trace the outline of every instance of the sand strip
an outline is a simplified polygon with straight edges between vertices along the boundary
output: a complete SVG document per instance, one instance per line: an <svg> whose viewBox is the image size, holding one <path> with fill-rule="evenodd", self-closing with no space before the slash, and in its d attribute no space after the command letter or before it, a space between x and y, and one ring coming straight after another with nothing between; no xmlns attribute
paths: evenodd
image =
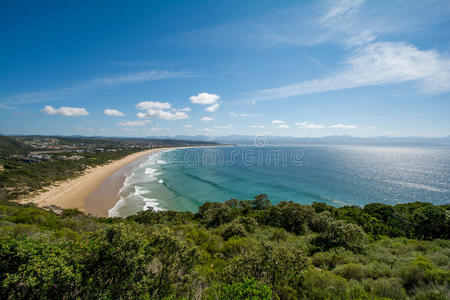
<svg viewBox="0 0 450 300"><path fill-rule="evenodd" d="M27 203L31 202L40 207L51 205L55 205L64 208L75 208L85 212L85 198L89 195L110 176L123 167L152 152L162 150L163 148L148 150L135 153L118 160L112 162L106 165L100 166L87 170L82 176L66 181L60 183L56 185L49 187L49 190L34 196L23 198L18 200L19 203ZM99 214L97 215L107 216L107 210L105 214Z"/></svg>
<svg viewBox="0 0 450 300"><path fill-rule="evenodd" d="M108 217L109 210L115 206L115 205L120 199L119 193L123 186L126 179L134 170L138 166L147 159L146 155L135 160L119 169L107 178L91 193L85 198L84 210L88 213L97 216L104 217Z"/></svg>

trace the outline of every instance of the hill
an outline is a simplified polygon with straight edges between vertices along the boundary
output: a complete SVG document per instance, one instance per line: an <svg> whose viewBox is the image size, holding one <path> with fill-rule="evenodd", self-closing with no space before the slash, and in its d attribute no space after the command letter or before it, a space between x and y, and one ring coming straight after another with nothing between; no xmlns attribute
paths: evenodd
<svg viewBox="0 0 450 300"><path fill-rule="evenodd" d="M22 154L26 153L31 150L31 147L30 147L16 139L11 137L4 136L0 136L0 157L6 156L12 154Z"/></svg>

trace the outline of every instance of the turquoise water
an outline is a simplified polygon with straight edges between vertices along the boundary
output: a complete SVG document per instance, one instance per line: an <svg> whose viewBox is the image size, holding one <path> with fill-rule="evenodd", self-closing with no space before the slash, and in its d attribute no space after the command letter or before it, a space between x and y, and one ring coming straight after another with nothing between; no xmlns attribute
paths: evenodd
<svg viewBox="0 0 450 300"><path fill-rule="evenodd" d="M256 194L266 193L274 204L283 200L309 204L315 201L321 201L334 206L351 205L364 205L371 202L393 204L416 201L425 201L437 204L445 204L450 202L450 149L446 148L355 146L280 146L278 147L229 147L182 149L160 152L152 156L133 171L127 179L120 193L121 199L110 212L110 216L125 216L150 207L156 209L186 211L197 211L198 206L207 201L225 201L231 198L244 199L252 199Z"/></svg>

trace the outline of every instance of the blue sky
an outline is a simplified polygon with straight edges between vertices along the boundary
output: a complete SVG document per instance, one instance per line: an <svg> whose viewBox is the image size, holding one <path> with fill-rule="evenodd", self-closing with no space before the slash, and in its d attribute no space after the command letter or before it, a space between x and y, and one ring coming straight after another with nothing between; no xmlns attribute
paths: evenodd
<svg viewBox="0 0 450 300"><path fill-rule="evenodd" d="M0 1L0 134L41 134L125 136L206 135L216 136L229 134L311 136L343 135L362 136L445 136L450 134L450 1L253 1Z"/></svg>

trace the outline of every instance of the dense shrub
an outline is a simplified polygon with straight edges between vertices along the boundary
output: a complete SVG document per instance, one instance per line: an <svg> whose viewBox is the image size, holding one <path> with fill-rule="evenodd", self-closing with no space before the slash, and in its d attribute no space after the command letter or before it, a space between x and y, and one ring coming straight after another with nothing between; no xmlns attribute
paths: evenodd
<svg viewBox="0 0 450 300"><path fill-rule="evenodd" d="M314 244L320 247L324 250L328 250L334 248L342 247L350 250L357 251L361 249L365 246L366 241L366 237L362 229L358 226L354 224L349 224L342 221L336 221L328 225L330 226L314 240Z"/></svg>
<svg viewBox="0 0 450 300"><path fill-rule="evenodd" d="M253 299L420 299L447 299L450 279L450 241L444 239L426 240L441 231L442 224L423 229L423 240L409 239L405 237L391 238L374 233L365 234L357 223L363 221L363 215L377 220L366 228L381 228L392 234L394 228L411 235L418 234L412 225L409 229L401 227L422 214L430 213L430 204L413 203L396 206L371 205L366 208L334 208L316 202L312 207L286 202L273 206L267 204L266 197L261 196L258 201L230 201L224 204L215 203L205 204L195 216L190 213L146 211L126 219L116 218L95 218L73 210L66 210L60 215L28 205L24 206L8 202L0 202L0 299L9 299ZM448 212L447 206L439 206L440 210ZM383 229L376 224L387 225ZM398 215L400 223L394 220Z"/></svg>
<svg viewBox="0 0 450 300"><path fill-rule="evenodd" d="M272 299L272 292L270 287L264 284L258 282L254 279L244 278L243 281L227 285L223 285L219 294L216 298L225 300L232 299L256 299L267 300Z"/></svg>
<svg viewBox="0 0 450 300"><path fill-rule="evenodd" d="M342 277L334 274L334 273L326 271L309 270L303 273L301 283L299 294L302 299L322 300L323 299L348 299L349 297L350 289L349 291L348 281Z"/></svg>
<svg viewBox="0 0 450 300"><path fill-rule="evenodd" d="M2 283L2 287L0 291L0 298L5 299L9 298L16 299L36 299L74 297L78 297L81 277L77 264L72 263L76 258L77 253L66 250L64 245L53 245L44 239L36 240L25 238L17 239L7 238L0 240L0 271Z"/></svg>
<svg viewBox="0 0 450 300"><path fill-rule="evenodd" d="M397 278L381 278L377 280L365 280L363 283L367 291L371 294L375 295L379 297L391 299L407 299L407 294L405 290L402 285L401 281Z"/></svg>
<svg viewBox="0 0 450 300"><path fill-rule="evenodd" d="M222 203L212 202L207 202L200 206L198 214L201 218L203 223L210 227L216 227L228 222L232 221L236 216L231 207L227 205Z"/></svg>
<svg viewBox="0 0 450 300"><path fill-rule="evenodd" d="M308 224L311 220L314 214L314 209L310 206L305 205L301 205L297 203L291 202L282 202L277 205L269 208L267 213L259 216L258 222L264 224L269 225L275 227L280 227L286 229L286 230L295 234L301 234L305 233Z"/></svg>

